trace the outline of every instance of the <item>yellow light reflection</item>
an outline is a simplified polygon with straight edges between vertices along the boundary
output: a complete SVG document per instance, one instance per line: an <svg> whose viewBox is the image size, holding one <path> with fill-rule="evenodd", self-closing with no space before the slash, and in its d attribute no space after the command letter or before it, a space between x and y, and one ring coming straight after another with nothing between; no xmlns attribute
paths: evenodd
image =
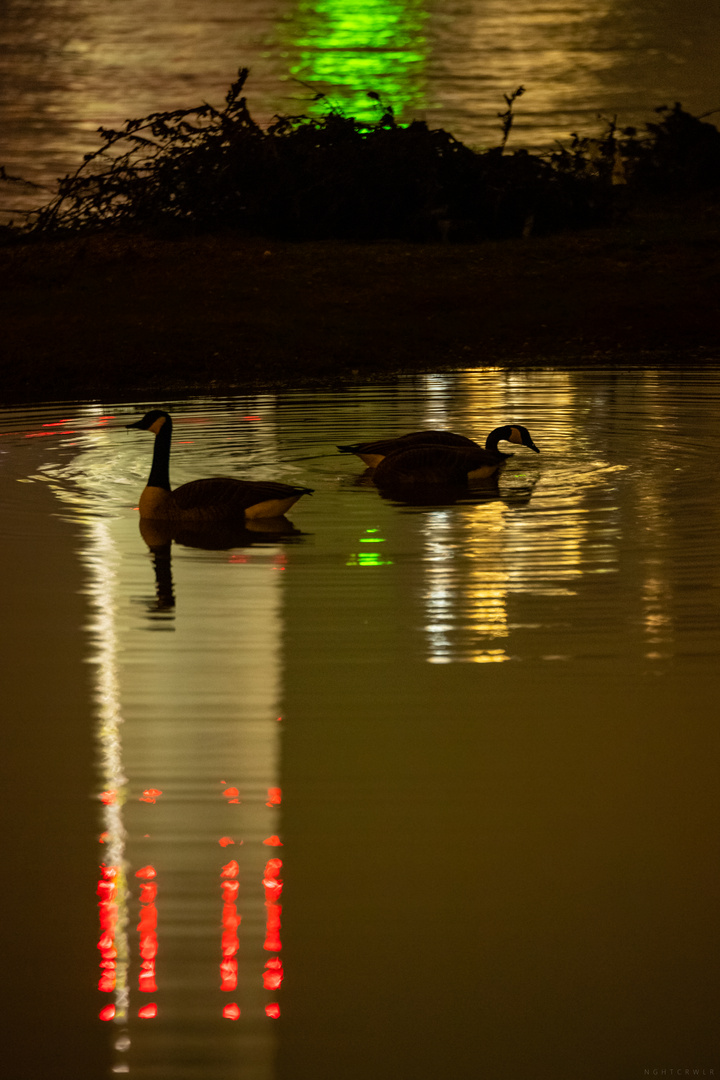
<svg viewBox="0 0 720 1080"><path fill-rule="evenodd" d="M543 648L541 631L549 634L551 621L567 620L580 609L549 607L546 601L526 619L512 618L509 609L514 597L519 612L534 598L569 600L586 593L590 586L580 587L581 579L617 573L620 526L617 504L608 494L627 465L603 460L592 443L592 432L584 426L589 406L582 381L568 372L518 373L481 368L447 377L429 375L425 380L425 426L459 431L482 442L492 428L511 422L526 423L542 450L538 459L516 451L501 472L497 493L473 504L470 497L453 508L427 515L425 533L426 592L425 603L429 661L433 663L465 662L494 663L525 655L526 644L511 647L515 632L532 629L539 655L547 659L567 654ZM594 403L602 416L613 401L598 400ZM562 448L572 442L573 454L565 456Z"/></svg>
<svg viewBox="0 0 720 1080"><path fill-rule="evenodd" d="M427 615L426 632L429 648L429 662L436 663L459 661L483 663L502 662L509 658L504 647L498 646L498 640L508 637L507 612L507 571L499 566L502 562L502 525L505 508L500 502L464 508L467 545L459 549L452 541L454 518L450 511L442 510L429 514L426 532L426 577L425 604Z"/></svg>

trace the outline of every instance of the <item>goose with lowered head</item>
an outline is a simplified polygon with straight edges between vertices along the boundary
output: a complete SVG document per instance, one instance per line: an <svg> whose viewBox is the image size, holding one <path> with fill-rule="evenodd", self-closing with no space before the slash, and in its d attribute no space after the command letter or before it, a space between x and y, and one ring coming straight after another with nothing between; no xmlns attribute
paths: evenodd
<svg viewBox="0 0 720 1080"><path fill-rule="evenodd" d="M454 447L474 449L482 449L479 443L465 436L453 432L440 430L427 430L408 433L400 436L347 445L337 446L341 452L355 454L369 467L374 468L389 454L420 446ZM485 441L484 450L495 457L499 463L507 459L509 455L498 449L498 444L503 441L527 446L537 451L527 429L521 425L513 424L499 427L490 432Z"/></svg>
<svg viewBox="0 0 720 1080"><path fill-rule="evenodd" d="M504 440L526 446L536 453L540 452L526 428L520 425L508 425L492 432L487 441L486 448L476 445L427 443L398 439L396 446L384 455L374 469L373 480L378 487L399 486L449 486L466 484L469 480L495 478L509 456L497 449L497 442Z"/></svg>
<svg viewBox="0 0 720 1080"><path fill-rule="evenodd" d="M151 471L146 485L140 497L139 508L141 518L188 523L226 522L230 520L280 517L305 494L311 494L313 489L269 481L249 481L228 477L215 477L191 481L173 490L170 485L169 466L172 432L172 420L168 413L154 408L137 421L125 426L152 432L155 437Z"/></svg>

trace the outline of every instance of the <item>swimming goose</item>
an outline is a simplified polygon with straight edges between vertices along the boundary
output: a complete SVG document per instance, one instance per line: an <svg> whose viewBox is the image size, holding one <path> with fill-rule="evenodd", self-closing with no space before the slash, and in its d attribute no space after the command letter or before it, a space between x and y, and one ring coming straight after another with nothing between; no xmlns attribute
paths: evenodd
<svg viewBox="0 0 720 1080"><path fill-rule="evenodd" d="M310 494L312 489L268 481L248 481L225 477L216 477L192 481L171 491L169 477L169 463L173 421L167 412L155 409L127 427L151 431L155 436L152 465L147 484L140 497L139 508L141 518L182 522L217 522L241 519L268 518L281 517L303 494Z"/></svg>
<svg viewBox="0 0 720 1080"><path fill-rule="evenodd" d="M361 458L365 464L373 468L377 466L388 454L414 446L440 446L474 448L482 449L476 441L452 432L439 430L430 430L409 433L402 436L337 447L341 452L352 453ZM486 437L485 450L494 453L499 461L504 461L509 455L498 450L498 442L507 441L528 446L536 450L528 431L522 425L505 425L494 430Z"/></svg>
<svg viewBox="0 0 720 1080"><path fill-rule="evenodd" d="M519 425L509 425L492 431L486 442L486 447L460 445L420 444L413 442L405 446L400 439L396 448L382 458L375 468L373 479L377 487L423 485L432 486L465 485L471 479L485 479L495 476L509 456L497 449L497 442L504 440L526 446L539 453L527 429Z"/></svg>

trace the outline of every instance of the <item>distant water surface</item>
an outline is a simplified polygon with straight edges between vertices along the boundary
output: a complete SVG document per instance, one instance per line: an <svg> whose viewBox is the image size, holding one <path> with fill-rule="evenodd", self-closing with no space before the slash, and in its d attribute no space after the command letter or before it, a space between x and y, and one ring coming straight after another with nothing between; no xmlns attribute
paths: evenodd
<svg viewBox="0 0 720 1080"><path fill-rule="evenodd" d="M512 4L495 0L319 0L159 0L151 5L137 0L114 3L82 0L4 0L0 42L5 57L0 82L0 161L10 173L47 185L79 164L83 154L98 147L96 130L156 111L192 106L207 100L219 105L239 66L251 67L248 95L252 115L266 123L275 112L306 112L316 92L327 93L331 102L360 116L374 115L368 90L377 91L403 121L419 116L474 146L496 145L501 134L497 113L504 108L503 95L524 84L528 92L519 102L511 146L545 147L577 130L592 135L603 127L598 114L642 126L656 106L680 101L697 114L720 108L717 72L720 66L720 7L700 0L603 0L590 6L574 0L518 0ZM22 194L12 188L2 198L6 208Z"/></svg>
<svg viewBox="0 0 720 1080"><path fill-rule="evenodd" d="M0 528L5 616L0 624L4 695L5 887L0 912L8 975L2 986L10 1075L94 1080L119 1073L152 1080L354 1080L486 1075L505 1080L632 1080L655 1068L720 1069L716 1035L717 888L720 625L720 535L716 467L720 446L720 372L507 372L487 370L401 380L397 385L166 402L50 404L0 412ZM138 524L136 505L149 468L153 437L123 426L151 405L166 405L174 415L173 483L216 473L299 482L314 488L273 531L173 543ZM526 423L542 452L519 451L508 462L497 493L478 492L452 504L413 506L381 498L356 458L338 454L334 444L433 426L484 434L505 420Z"/></svg>

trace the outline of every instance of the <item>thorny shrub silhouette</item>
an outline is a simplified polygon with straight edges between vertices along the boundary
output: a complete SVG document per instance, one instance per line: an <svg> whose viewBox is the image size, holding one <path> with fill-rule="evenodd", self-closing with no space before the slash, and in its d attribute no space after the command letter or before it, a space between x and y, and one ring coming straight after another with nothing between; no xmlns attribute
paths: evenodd
<svg viewBox="0 0 720 1080"><path fill-rule="evenodd" d="M99 129L102 147L86 156L78 169L58 182L57 195L14 232L28 237L119 228L169 233L233 230L295 240L327 238L365 240L383 238L472 240L548 233L611 221L616 210L618 182L635 191L683 191L720 187L720 135L714 127L676 107L658 110L662 118L642 135L629 128L619 135L614 120L598 140L572 136L571 145L540 156L523 150L505 153L516 101L524 87L505 97L500 146L475 152L443 130L431 130L420 120L401 127L376 93L370 92L380 114L374 123L361 123L331 106L324 117L279 116L264 130L251 118L243 92L249 71L241 68L220 110L208 104L127 121L121 130Z"/></svg>

